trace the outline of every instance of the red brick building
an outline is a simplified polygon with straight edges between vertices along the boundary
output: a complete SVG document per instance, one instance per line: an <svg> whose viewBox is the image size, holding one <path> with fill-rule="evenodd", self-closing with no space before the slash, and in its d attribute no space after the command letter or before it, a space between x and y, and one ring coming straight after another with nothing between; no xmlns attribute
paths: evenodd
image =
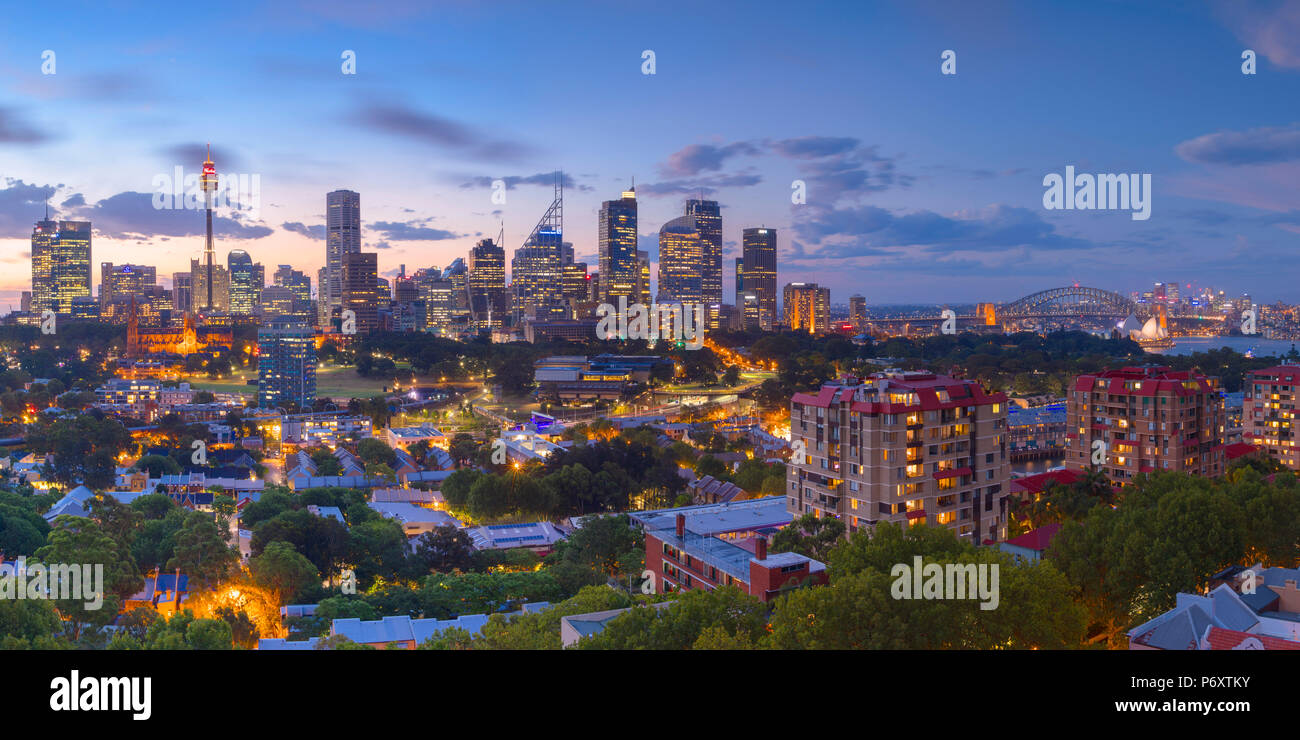
<svg viewBox="0 0 1300 740"><path fill-rule="evenodd" d="M1064 464L1071 470L1101 469L1116 486L1128 485L1137 474L1169 470L1214 477L1224 472L1226 413L1218 379L1193 371L1173 371L1164 366L1127 367L1078 377L1067 398L1067 452ZM1101 463L1093 465L1094 453Z"/></svg>
<svg viewBox="0 0 1300 740"><path fill-rule="evenodd" d="M646 548L645 567L654 573L654 586L657 593L704 588L711 590L720 586L731 585L766 602L777 596L782 588L796 581L798 585L826 584L827 580L825 565L808 557L793 553L767 553L767 537L760 535L740 540L727 540L712 534L692 531L690 520L686 513L678 513L672 528L647 529L645 536Z"/></svg>
<svg viewBox="0 0 1300 740"><path fill-rule="evenodd" d="M1300 453L1297 449L1295 428L1297 395L1300 391L1300 365L1280 365L1254 371L1249 375L1244 389L1243 424L1245 441L1261 449L1260 454L1276 461L1294 470L1300 468Z"/></svg>

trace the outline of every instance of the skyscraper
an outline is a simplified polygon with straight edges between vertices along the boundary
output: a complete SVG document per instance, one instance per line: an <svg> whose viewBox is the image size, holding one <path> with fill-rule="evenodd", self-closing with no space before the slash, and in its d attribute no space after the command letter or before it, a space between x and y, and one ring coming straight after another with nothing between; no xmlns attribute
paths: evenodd
<svg viewBox="0 0 1300 740"><path fill-rule="evenodd" d="M295 403L301 408L310 409L316 398L316 352L314 330L306 324L278 323L258 329L259 352L258 359L258 405L263 408L285 407Z"/></svg>
<svg viewBox="0 0 1300 740"><path fill-rule="evenodd" d="M490 238L481 240L470 250L468 268L467 283L471 313L475 327L486 329L503 327L506 314L505 251Z"/></svg>
<svg viewBox="0 0 1300 740"><path fill-rule="evenodd" d="M816 334L829 332L830 326L829 316L830 296L829 288L820 287L815 283L788 283L784 288L783 305L785 316L785 324L789 329Z"/></svg>
<svg viewBox="0 0 1300 740"><path fill-rule="evenodd" d="M867 322L866 301L865 297L860 295L852 295L849 300L850 312L850 321L856 329L860 330L864 328Z"/></svg>
<svg viewBox="0 0 1300 740"><path fill-rule="evenodd" d="M228 311L229 306L229 273L224 265L209 265L196 259L191 259L191 281L193 300L193 309L207 313ZM211 289L209 289L209 268L211 268ZM199 305L207 303L210 294L211 306Z"/></svg>
<svg viewBox="0 0 1300 740"><path fill-rule="evenodd" d="M200 184L204 196L206 216L206 236L204 256L205 261L204 300L204 309L210 312L218 309L215 302L216 284L213 231L212 225L213 205L213 194L218 186L218 179L214 163L211 159L209 144L207 156L204 162Z"/></svg>
<svg viewBox="0 0 1300 740"><path fill-rule="evenodd" d="M517 325L527 318L545 319L563 318L567 311L561 293L561 270L564 251L563 244L563 193L562 174L557 173L553 201L522 246L517 249L511 263L512 282L515 301L513 307Z"/></svg>
<svg viewBox="0 0 1300 740"><path fill-rule="evenodd" d="M341 309L355 311L356 331L358 335L368 334L375 329L378 323L378 312L381 299L377 266L377 253L355 253L343 253L341 276Z"/></svg>
<svg viewBox="0 0 1300 740"><path fill-rule="evenodd" d="M326 273L327 281L320 284L320 292L326 296L326 301L331 310L342 307L342 273L343 255L361 252L360 195L350 190L337 190L327 194L326 229Z"/></svg>
<svg viewBox="0 0 1300 740"><path fill-rule="evenodd" d="M632 300L648 306L652 302L651 283L651 271L649 253L643 250L636 251L637 259L637 277Z"/></svg>
<svg viewBox="0 0 1300 740"><path fill-rule="evenodd" d="M91 223L87 221L52 221L47 218L35 224L31 240L32 280L32 311L39 312L49 310L61 315L71 315L74 300L91 299Z"/></svg>
<svg viewBox="0 0 1300 740"><path fill-rule="evenodd" d="M759 304L760 328L766 332L773 329L777 319L777 283L776 230L768 228L745 228L742 233L743 265L743 282L745 291L754 293L758 296Z"/></svg>
<svg viewBox="0 0 1300 740"><path fill-rule="evenodd" d="M232 314L247 316L254 314L260 302L261 291L264 286L264 268L260 263L255 264L247 252L241 249L229 251L227 260L230 283L230 302L229 309Z"/></svg>
<svg viewBox="0 0 1300 740"><path fill-rule="evenodd" d="M626 296L629 301L637 302L635 296L638 278L637 245L637 204L634 187L622 193L621 199L606 201L602 204L598 225L598 250L601 302L617 305L619 296Z"/></svg>
<svg viewBox="0 0 1300 740"><path fill-rule="evenodd" d="M173 304L176 311L183 315L193 311L192 272L174 272L173 277L173 286L172 290Z"/></svg>
<svg viewBox="0 0 1300 740"><path fill-rule="evenodd" d="M290 289L297 303L294 312L304 312L309 310L311 299L311 278L303 272L293 269L291 265L280 264L273 275L274 285Z"/></svg>
<svg viewBox="0 0 1300 740"><path fill-rule="evenodd" d="M666 223L659 231L659 264L658 299L691 304L704 304L703 279L703 244L696 218L692 216L681 216Z"/></svg>
<svg viewBox="0 0 1300 740"><path fill-rule="evenodd" d="M702 291L702 300L707 308L707 322L710 329L720 329L719 312L723 296L722 220L718 201L695 199L688 199L685 206L685 215L694 217L699 234L702 254L700 264Z"/></svg>

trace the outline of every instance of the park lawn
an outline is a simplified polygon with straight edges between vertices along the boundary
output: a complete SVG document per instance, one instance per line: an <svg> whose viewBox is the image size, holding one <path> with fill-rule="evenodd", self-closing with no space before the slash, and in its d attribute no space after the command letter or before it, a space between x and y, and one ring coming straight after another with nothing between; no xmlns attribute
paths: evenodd
<svg viewBox="0 0 1300 740"><path fill-rule="evenodd" d="M364 378L356 374L354 366L329 366L317 370L317 396L347 399L354 398L367 398L384 393L384 388L392 389L392 378ZM212 392L256 394L256 385L250 385L236 376L216 380L196 375L186 379L195 390L207 390ZM441 385L439 378L428 376L415 376L418 385ZM398 376L405 386L412 380L408 369L399 367ZM256 371L245 372L245 379L250 380L256 378Z"/></svg>

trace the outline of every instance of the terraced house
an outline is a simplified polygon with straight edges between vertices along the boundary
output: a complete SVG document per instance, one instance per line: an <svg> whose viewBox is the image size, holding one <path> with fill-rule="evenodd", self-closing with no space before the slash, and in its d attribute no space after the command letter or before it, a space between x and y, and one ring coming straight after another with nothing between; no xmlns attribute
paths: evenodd
<svg viewBox="0 0 1300 740"><path fill-rule="evenodd" d="M860 379L849 377L825 384L817 393L796 393L791 403L791 463L787 468L787 509L794 514L812 513L842 518L850 532L885 521L911 525L923 523L946 526L979 543L1006 538L1009 459L1007 444L1007 397L1001 393L988 393L976 382L923 372L887 372Z"/></svg>

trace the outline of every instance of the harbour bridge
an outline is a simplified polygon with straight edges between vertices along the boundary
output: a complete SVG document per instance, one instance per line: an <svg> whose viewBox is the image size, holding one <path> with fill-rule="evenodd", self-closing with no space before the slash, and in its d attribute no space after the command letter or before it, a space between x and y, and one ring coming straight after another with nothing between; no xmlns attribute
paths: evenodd
<svg viewBox="0 0 1300 740"><path fill-rule="evenodd" d="M1097 288L1084 287L1075 285L1040 291L994 309L997 319L1071 318L1115 318L1121 321L1132 313L1140 318L1149 313L1148 309L1117 293Z"/></svg>

